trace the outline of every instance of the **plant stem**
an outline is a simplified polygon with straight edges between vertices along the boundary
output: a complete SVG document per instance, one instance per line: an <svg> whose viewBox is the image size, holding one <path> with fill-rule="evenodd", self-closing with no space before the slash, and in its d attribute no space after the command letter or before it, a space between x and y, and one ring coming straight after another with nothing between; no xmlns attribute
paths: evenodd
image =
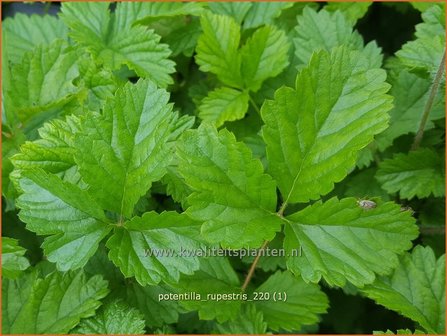
<svg viewBox="0 0 447 336"><path fill-rule="evenodd" d="M422 118L412 146L410 150L415 150L419 148L423 137L425 127L436 96L442 77L444 70L446 55L445 49L443 56L437 71L432 85L430 90L430 94L425 106Z"/></svg>
<svg viewBox="0 0 447 336"><path fill-rule="evenodd" d="M250 281L253 276L255 269L258 263L261 256L261 254L260 252L264 250L267 246L269 242L269 241L266 240L263 244L259 250L259 251L250 267L249 271L241 288L241 290L243 293L246 289Z"/></svg>
<svg viewBox="0 0 447 336"><path fill-rule="evenodd" d="M250 103L255 110L258 114L259 115L261 115L260 109L256 103L250 95L248 93Z"/></svg>

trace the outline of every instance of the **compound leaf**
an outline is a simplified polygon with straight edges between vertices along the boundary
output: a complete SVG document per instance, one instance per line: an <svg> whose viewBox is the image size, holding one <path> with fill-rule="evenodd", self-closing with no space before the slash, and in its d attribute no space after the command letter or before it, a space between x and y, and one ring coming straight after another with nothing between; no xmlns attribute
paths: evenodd
<svg viewBox="0 0 447 336"><path fill-rule="evenodd" d="M401 153L396 154L393 158L382 161L379 165L379 169L377 172L376 177L381 184L382 188L389 193L394 193L398 192L401 198L408 199L415 197L422 198L430 196L431 193L436 197L441 197L445 195L445 179L444 158L430 149L421 149L416 151L412 151L407 154Z"/></svg>
<svg viewBox="0 0 447 336"><path fill-rule="evenodd" d="M141 217L134 217L122 226L115 229L113 234L105 245L110 249L109 257L121 270L126 277L134 276L141 285L156 284L162 280L177 282L181 273L191 274L200 267L197 255L182 255L186 252L200 250L203 245L200 239L200 223L194 222L185 215L174 212L164 212L160 214L153 212L147 212Z"/></svg>
<svg viewBox="0 0 447 336"><path fill-rule="evenodd" d="M274 77L281 73L289 63L288 56L290 45L285 33L272 26L265 26L255 31L253 35L248 39L246 43L241 49L242 67L241 66L242 73L245 83L245 87L255 92L259 90L262 84L267 78ZM255 2L253 5L257 5Z"/></svg>
<svg viewBox="0 0 447 336"><path fill-rule="evenodd" d="M27 229L41 235L51 235L45 239L42 246L49 261L57 263L58 268L64 271L84 266L97 249L100 241L107 235L110 230L103 211L85 190L81 189L77 186L61 180L58 176L47 173L39 168L22 172L19 181L20 189L24 192L17 200L17 207L21 209L19 215L20 219L27 224Z"/></svg>
<svg viewBox="0 0 447 336"><path fill-rule="evenodd" d="M35 273L27 274L16 280L4 280L2 285L3 320L2 331L6 334L65 334L79 323L80 319L94 315L95 311L101 304L100 300L108 294L107 283L99 276L95 276L88 279L82 271L64 273L54 272L42 279L36 277Z"/></svg>
<svg viewBox="0 0 447 336"><path fill-rule="evenodd" d="M135 205L141 196L147 192L153 182L159 180L165 173L172 151L172 134L177 115L172 110L172 104L168 104L169 95L164 89L159 89L151 82L147 80L141 80L133 86L130 82L116 92L114 99L108 100L101 115L94 114L84 119L82 126L82 132L77 135L76 142L78 153L75 158L83 178L90 186L89 191L101 205L105 209L116 212L127 218L131 217Z"/></svg>
<svg viewBox="0 0 447 336"><path fill-rule="evenodd" d="M205 12L201 18L201 23L203 34L199 37L197 46L195 59L201 71L214 73L219 78L221 82L229 86L241 89L243 82L240 71L241 61L238 50L240 41L240 28L233 18L223 15L217 15L210 12Z"/></svg>
<svg viewBox="0 0 447 336"><path fill-rule="evenodd" d="M211 242L220 243L225 247L238 248L246 246L259 247L265 239L271 240L280 227L281 219L274 213L276 206L276 199L275 184L269 176L263 173L263 168L260 161L253 158L250 150L245 144L237 142L234 135L225 129L218 133L215 128L209 125L203 124L196 130L187 131L178 142L177 151L179 157L178 170L193 192L188 198L188 202L191 206L187 210L188 215L196 220L204 222L202 229L202 235Z"/></svg>
<svg viewBox="0 0 447 336"><path fill-rule="evenodd" d="M24 255L27 250L18 245L18 241L15 239L7 237L2 237L2 257L1 255L2 273L3 277L13 279L20 275L22 271L26 270L30 265L28 259Z"/></svg>
<svg viewBox="0 0 447 336"><path fill-rule="evenodd" d="M272 275L260 286L254 291L260 293L269 293L270 300L260 300L255 302L256 307L262 312L269 328L275 331L284 330L288 331L299 330L304 325L311 325L317 323L319 320L318 314L325 313L329 305L327 296L320 290L318 285L306 283L301 277L296 277L287 271L278 271ZM279 299L272 296L281 295Z"/></svg>
<svg viewBox="0 0 447 336"><path fill-rule="evenodd" d="M373 283L365 287L362 292L378 303L407 317L418 323L428 334L443 334L445 331L445 255L441 256L437 261L433 250L429 247L416 246L412 252L401 256L399 266L388 276L380 277Z"/></svg>
<svg viewBox="0 0 447 336"><path fill-rule="evenodd" d="M387 113L392 107L392 98L386 94L390 86L385 82L386 72L380 69L369 69L367 60L358 51L351 51L344 48L337 48L331 53L320 51L313 56L309 66L299 73L296 80L296 89L282 87L276 91L274 101L266 100L261 109L261 114L265 124L261 130L267 147L268 169L277 182L286 202L305 202L316 199L332 190L335 182L341 181L355 165L359 151L370 143L375 135L386 128L389 117Z"/></svg>
<svg viewBox="0 0 447 336"><path fill-rule="evenodd" d="M400 206L391 202L379 204L374 209L363 209L353 197L340 200L333 198L324 203L317 202L294 214L287 217L289 221L285 228L285 239L284 244L287 254L291 254L293 249L301 248L302 256L288 258L287 265L292 272L301 275L305 281L318 282L323 277L328 284L343 287L347 281L359 287L374 281L376 273L380 275L389 274L398 264L397 256L412 246L411 241L418 236L418 230L414 219L409 211L402 211Z"/></svg>
<svg viewBox="0 0 447 336"><path fill-rule="evenodd" d="M108 303L101 307L96 314L96 315L87 319L83 319L73 333L80 334L144 334L145 330L145 323L142 314L137 309L129 307L128 305L120 301L116 300Z"/></svg>
<svg viewBox="0 0 447 336"><path fill-rule="evenodd" d="M231 121L238 120L243 118L248 109L248 105L249 97L247 92L225 87L221 87L209 92L208 96L203 99L201 104L199 107L199 117L204 121L212 123L217 127L222 126L227 121Z"/></svg>

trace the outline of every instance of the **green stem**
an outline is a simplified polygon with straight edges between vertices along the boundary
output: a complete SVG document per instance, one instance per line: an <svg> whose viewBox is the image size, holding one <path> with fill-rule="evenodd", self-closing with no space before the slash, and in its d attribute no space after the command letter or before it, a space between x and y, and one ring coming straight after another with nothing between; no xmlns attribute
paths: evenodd
<svg viewBox="0 0 447 336"><path fill-rule="evenodd" d="M250 103L255 110L258 114L259 115L261 115L260 109L256 103L250 95L248 93Z"/></svg>
<svg viewBox="0 0 447 336"><path fill-rule="evenodd" d="M426 124L435 99L436 95L438 91L444 70L446 56L446 52L444 49L444 53L435 76L433 83L430 90L430 94L425 106L422 118L420 122L419 127L414 140L411 150L417 150L421 143L423 136Z"/></svg>

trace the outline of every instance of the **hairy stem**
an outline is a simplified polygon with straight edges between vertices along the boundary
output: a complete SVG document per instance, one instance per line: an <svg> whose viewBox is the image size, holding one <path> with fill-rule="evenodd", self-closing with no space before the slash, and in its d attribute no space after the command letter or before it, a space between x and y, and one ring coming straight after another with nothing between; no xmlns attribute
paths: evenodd
<svg viewBox="0 0 447 336"><path fill-rule="evenodd" d="M241 288L241 291L244 292L250 282L250 281L254 274L255 269L258 263L261 256L261 254L260 252L266 248L269 242L270 241L265 241L261 247L253 262L250 267L249 271Z"/></svg>
<svg viewBox="0 0 447 336"><path fill-rule="evenodd" d="M436 96L442 77L444 70L446 55L445 49L443 56L437 71L432 85L430 91L429 97L425 105L423 115L411 149L414 150L418 149L421 143L423 136L425 127Z"/></svg>

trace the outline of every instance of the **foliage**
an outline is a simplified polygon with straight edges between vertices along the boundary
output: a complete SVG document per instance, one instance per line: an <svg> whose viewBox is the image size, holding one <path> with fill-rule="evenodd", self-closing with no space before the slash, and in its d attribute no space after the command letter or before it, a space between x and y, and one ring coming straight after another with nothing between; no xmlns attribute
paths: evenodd
<svg viewBox="0 0 447 336"><path fill-rule="evenodd" d="M197 333L201 334L338 333L445 333L444 185L445 181L445 79L439 80L440 90L432 91L445 49L445 9L443 4L313 3L271 2L117 2L63 2L55 15L17 15L4 19L2 58L3 222L2 253L2 332L9 334L77 333L86 334ZM406 28L414 37L395 50L381 50L383 37L367 38L378 23L393 31L393 21L376 22L374 11L399 12L404 23L408 12L421 17L421 22ZM355 312L360 324L340 320L330 305ZM414 140L417 130L424 131L422 141ZM261 255L271 250L283 255ZM261 253L260 259L247 252Z"/></svg>

